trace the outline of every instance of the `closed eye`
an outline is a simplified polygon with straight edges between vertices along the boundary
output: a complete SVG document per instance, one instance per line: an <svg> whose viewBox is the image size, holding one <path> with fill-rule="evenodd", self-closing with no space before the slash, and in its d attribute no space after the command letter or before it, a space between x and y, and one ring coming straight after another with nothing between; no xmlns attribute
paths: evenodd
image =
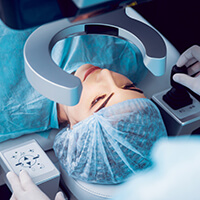
<svg viewBox="0 0 200 200"><path fill-rule="evenodd" d="M114 94L115 93L111 93L99 107L95 112L97 112L106 106L109 101ZM99 100L103 99L108 95L105 94L96 98L92 101L91 105L90 109L91 108L96 104L97 104Z"/></svg>
<svg viewBox="0 0 200 200"><path fill-rule="evenodd" d="M106 106L109 101L114 94L115 93L111 93L107 98L95 112L97 112Z"/></svg>
<svg viewBox="0 0 200 200"><path fill-rule="evenodd" d="M106 96L106 94L99 96L94 99L91 103L90 109L96 105L99 101L100 100L105 98Z"/></svg>
<svg viewBox="0 0 200 200"><path fill-rule="evenodd" d="M127 84L123 86L122 85L122 89L126 89L134 91L141 93L143 93L143 91L141 91L138 87L137 89L133 83L128 83L130 84ZM98 102L106 97L106 94L99 96L94 99L91 103L90 109L95 106ZM110 99L114 94L115 93L111 93L111 96L110 94L103 104L94 112L98 112L100 109L104 108Z"/></svg>

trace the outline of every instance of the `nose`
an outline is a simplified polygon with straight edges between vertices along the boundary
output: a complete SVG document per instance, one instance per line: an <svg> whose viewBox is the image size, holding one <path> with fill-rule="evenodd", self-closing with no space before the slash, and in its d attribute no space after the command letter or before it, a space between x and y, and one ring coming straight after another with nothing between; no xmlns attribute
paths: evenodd
<svg viewBox="0 0 200 200"><path fill-rule="evenodd" d="M116 86L113 75L111 71L107 69L103 69L99 72L101 73L98 73L97 78L97 80L95 81L104 83L108 86Z"/></svg>

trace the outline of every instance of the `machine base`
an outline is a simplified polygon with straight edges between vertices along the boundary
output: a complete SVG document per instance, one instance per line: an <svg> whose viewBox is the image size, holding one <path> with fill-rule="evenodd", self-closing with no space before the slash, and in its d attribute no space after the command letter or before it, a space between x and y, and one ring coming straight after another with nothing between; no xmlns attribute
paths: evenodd
<svg viewBox="0 0 200 200"><path fill-rule="evenodd" d="M167 103L163 101L163 97L167 92L169 90L166 90L161 92L154 95L153 94L152 100L155 102L159 109L163 118L167 131L169 136L188 135L195 133L197 134L198 130L200 133L200 104L198 100L191 96L193 102L192 104L176 110L172 109Z"/></svg>

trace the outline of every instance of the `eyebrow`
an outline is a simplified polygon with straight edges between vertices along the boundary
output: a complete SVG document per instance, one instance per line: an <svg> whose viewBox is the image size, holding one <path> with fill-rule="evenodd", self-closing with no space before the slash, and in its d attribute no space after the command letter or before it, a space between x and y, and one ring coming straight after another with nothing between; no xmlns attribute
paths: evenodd
<svg viewBox="0 0 200 200"><path fill-rule="evenodd" d="M106 106L109 101L114 94L115 93L111 93L108 97L101 105L95 112L97 112Z"/></svg>
<svg viewBox="0 0 200 200"><path fill-rule="evenodd" d="M101 105L95 112L97 112L106 106L109 101L114 94L115 93L111 93L108 97ZM135 91L141 93L142 93L144 92L139 89L135 88L133 89L129 89L127 90Z"/></svg>

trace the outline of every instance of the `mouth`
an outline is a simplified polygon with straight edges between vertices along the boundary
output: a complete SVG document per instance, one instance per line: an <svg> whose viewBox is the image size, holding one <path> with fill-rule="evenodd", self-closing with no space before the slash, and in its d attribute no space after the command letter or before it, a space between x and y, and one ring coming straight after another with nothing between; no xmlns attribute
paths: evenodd
<svg viewBox="0 0 200 200"><path fill-rule="evenodd" d="M85 81L85 80L90 74L99 69L102 69L99 67L93 66L95 67L91 67L86 71L83 81Z"/></svg>

